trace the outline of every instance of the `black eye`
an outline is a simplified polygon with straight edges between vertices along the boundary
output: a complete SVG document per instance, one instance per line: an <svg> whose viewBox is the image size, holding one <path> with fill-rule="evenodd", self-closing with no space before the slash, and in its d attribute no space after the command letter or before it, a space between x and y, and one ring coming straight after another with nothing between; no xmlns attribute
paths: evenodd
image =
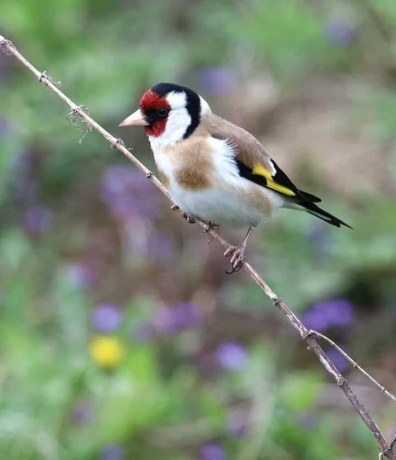
<svg viewBox="0 0 396 460"><path fill-rule="evenodd" d="M169 109L165 108L159 108L157 111L157 115L162 118L166 117L168 115L169 111Z"/></svg>

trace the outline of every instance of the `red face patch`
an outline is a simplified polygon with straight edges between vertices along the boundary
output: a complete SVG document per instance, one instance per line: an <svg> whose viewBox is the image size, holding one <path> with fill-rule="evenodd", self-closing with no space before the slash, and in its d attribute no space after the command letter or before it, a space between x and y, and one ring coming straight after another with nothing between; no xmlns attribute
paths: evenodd
<svg viewBox="0 0 396 460"><path fill-rule="evenodd" d="M145 92L140 101L140 107L142 111L150 121L150 125L145 127L146 135L151 136L158 137L162 135L165 130L167 121L167 117L161 117L157 116L158 109L165 108L169 110L171 107L167 101L165 96L161 97L150 89Z"/></svg>

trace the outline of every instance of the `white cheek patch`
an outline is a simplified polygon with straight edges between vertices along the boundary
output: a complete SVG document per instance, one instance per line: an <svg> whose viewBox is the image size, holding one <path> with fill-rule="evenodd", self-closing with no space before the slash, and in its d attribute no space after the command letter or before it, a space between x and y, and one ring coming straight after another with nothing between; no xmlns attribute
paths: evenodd
<svg viewBox="0 0 396 460"><path fill-rule="evenodd" d="M166 125L166 128L162 136L165 138L165 136L170 143L175 143L183 139L187 129L191 123L191 118L186 108L181 108L170 111Z"/></svg>

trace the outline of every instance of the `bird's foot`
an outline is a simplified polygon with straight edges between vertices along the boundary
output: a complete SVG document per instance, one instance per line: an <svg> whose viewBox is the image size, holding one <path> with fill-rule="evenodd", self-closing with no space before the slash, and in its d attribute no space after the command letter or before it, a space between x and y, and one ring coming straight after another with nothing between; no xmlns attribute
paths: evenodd
<svg viewBox="0 0 396 460"><path fill-rule="evenodd" d="M180 209L179 206L174 203L173 203L170 208L172 209L170 210L178 210Z"/></svg>
<svg viewBox="0 0 396 460"><path fill-rule="evenodd" d="M194 218L191 214L188 214L183 212L182 214L183 218L185 218L188 223L192 224L196 223L195 219Z"/></svg>
<svg viewBox="0 0 396 460"><path fill-rule="evenodd" d="M246 246L245 245L241 245L239 246L231 246L225 251L224 256L227 257L231 257L230 262L230 270L225 272L227 274L231 274L239 271L242 267L246 259L244 256Z"/></svg>

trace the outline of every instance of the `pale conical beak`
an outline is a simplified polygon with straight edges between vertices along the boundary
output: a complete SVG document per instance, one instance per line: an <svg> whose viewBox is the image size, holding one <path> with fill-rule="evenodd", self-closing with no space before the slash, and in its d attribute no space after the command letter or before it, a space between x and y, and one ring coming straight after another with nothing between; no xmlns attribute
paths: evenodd
<svg viewBox="0 0 396 460"><path fill-rule="evenodd" d="M148 126L149 124L145 119L145 118L141 110L142 109L139 109L125 119L118 125L122 127L125 126Z"/></svg>

